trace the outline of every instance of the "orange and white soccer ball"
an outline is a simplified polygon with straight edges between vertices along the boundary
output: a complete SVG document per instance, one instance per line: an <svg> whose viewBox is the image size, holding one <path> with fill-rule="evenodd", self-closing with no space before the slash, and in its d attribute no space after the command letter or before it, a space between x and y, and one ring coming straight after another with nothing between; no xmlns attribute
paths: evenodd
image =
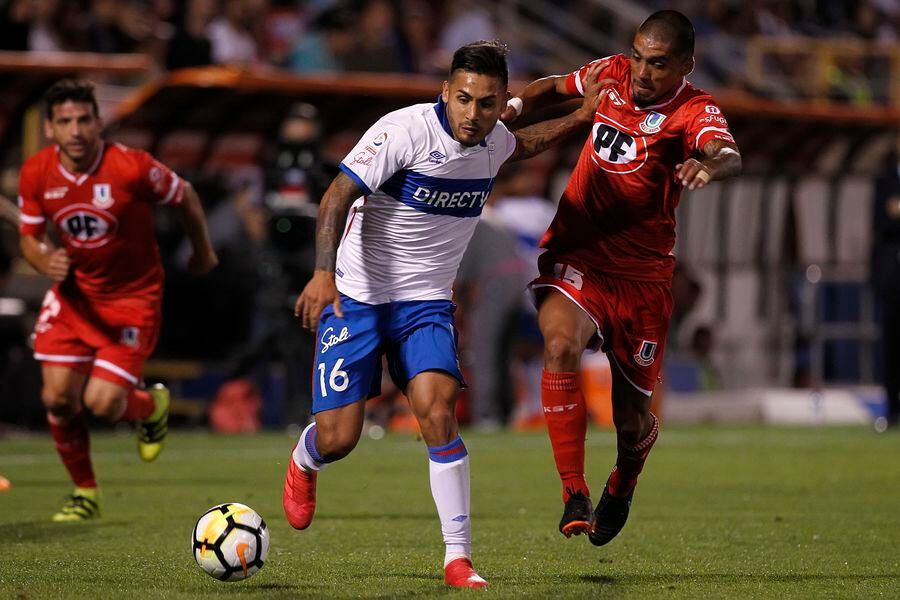
<svg viewBox="0 0 900 600"><path fill-rule="evenodd" d="M216 505L204 512L195 525L192 535L192 551L197 564L209 575L222 581L236 581L245 579L253 575L262 568L266 560L269 546L269 531L263 518L248 506L234 502Z"/></svg>

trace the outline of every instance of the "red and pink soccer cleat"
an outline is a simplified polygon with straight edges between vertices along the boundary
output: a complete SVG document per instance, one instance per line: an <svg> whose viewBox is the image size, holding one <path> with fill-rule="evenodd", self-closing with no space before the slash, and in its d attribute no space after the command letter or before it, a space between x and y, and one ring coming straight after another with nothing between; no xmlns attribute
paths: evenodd
<svg viewBox="0 0 900 600"><path fill-rule="evenodd" d="M283 505L286 517L292 527L299 530L306 529L312 523L316 505L316 490L317 472L309 473L299 468L291 456L283 490Z"/></svg>
<svg viewBox="0 0 900 600"><path fill-rule="evenodd" d="M484 579L475 571L471 562L468 558L461 557L452 561L445 566L445 584L452 587L469 588L481 588L488 587L488 582Z"/></svg>

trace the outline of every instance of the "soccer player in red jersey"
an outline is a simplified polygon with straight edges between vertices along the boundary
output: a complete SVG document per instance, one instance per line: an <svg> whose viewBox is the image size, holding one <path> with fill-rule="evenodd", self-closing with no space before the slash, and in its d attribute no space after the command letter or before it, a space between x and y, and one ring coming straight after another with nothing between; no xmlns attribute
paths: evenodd
<svg viewBox="0 0 900 600"><path fill-rule="evenodd" d="M62 509L52 517L54 521L81 521L100 515L101 500L89 453L89 437L81 401L95 415L111 422L128 421L138 425L138 448L141 459L152 462L160 452L167 430L169 396L164 386L140 389L143 366L154 348L160 327L163 273L154 233L153 209L156 204L176 207L194 251L188 267L195 275L210 271L219 262L210 242L201 204L193 187L147 153L101 140L102 123L91 83L63 79L46 92L45 135L55 143L26 160L21 170L19 188L21 250L28 263L54 281L44 300L34 333L34 355L42 364L42 398L60 457L76 487ZM62 245L56 247L45 233L48 221L54 225Z"/></svg>
<svg viewBox="0 0 900 600"><path fill-rule="evenodd" d="M615 538L626 522L639 474L658 434L659 422L650 411L650 397L657 383L672 304L670 287L674 264L675 210L684 188L692 190L739 173L742 160L721 110L711 95L686 81L693 68L694 30L683 14L665 9L649 16L635 34L630 56L616 55L595 61L568 75L547 77L531 83L509 105L503 116L508 121L521 114L582 94L587 67L599 64L605 66L596 77L616 80L606 90L578 162L559 203L558 211L541 244L547 251L539 258L540 276L530 284L539 305L539 323L545 342L542 400L556 465L563 484L564 513L559 528L564 535L587 533L592 544L603 545ZM577 376L584 349L602 349L611 361L613 418L617 434L618 457L594 511L584 473L584 448L587 425L585 402Z"/></svg>

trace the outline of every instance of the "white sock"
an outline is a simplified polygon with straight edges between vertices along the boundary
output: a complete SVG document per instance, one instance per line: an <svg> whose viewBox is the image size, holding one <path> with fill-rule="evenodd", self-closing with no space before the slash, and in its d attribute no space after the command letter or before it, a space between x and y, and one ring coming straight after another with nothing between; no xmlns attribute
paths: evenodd
<svg viewBox="0 0 900 600"><path fill-rule="evenodd" d="M445 555L444 566L460 557L471 558L470 493L469 461L465 447L458 436L454 441L445 446L429 448L429 459L430 482L432 493L440 520L445 547Z"/></svg>
<svg viewBox="0 0 900 600"><path fill-rule="evenodd" d="M322 461L315 446L315 440L317 431L315 420L302 431L299 440L294 449L292 457L296 465L303 470L307 472L314 471L319 471L328 465Z"/></svg>

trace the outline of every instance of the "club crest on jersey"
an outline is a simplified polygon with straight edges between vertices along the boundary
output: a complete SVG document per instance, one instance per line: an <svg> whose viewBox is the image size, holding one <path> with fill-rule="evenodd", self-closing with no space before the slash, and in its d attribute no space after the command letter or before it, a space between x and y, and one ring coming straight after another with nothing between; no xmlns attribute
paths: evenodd
<svg viewBox="0 0 900 600"><path fill-rule="evenodd" d="M135 327L123 327L122 330L120 343L133 348L139 347L139 328Z"/></svg>
<svg viewBox="0 0 900 600"><path fill-rule="evenodd" d="M53 217L60 229L62 238L69 244L77 248L95 248L100 247L108 243L116 232L118 223L114 216L107 212L87 204L74 204L63 209Z"/></svg>
<svg viewBox="0 0 900 600"><path fill-rule="evenodd" d="M114 202L111 193L111 184L93 184L93 195L92 204L101 209L108 209Z"/></svg>
<svg viewBox="0 0 900 600"><path fill-rule="evenodd" d="M657 112L651 111L640 125L640 129L646 133L651 134L659 131L663 122L666 118L666 116Z"/></svg>
<svg viewBox="0 0 900 600"><path fill-rule="evenodd" d="M644 367L651 365L655 359L655 353L659 342L654 341L642 340L637 352L633 356L636 363Z"/></svg>

